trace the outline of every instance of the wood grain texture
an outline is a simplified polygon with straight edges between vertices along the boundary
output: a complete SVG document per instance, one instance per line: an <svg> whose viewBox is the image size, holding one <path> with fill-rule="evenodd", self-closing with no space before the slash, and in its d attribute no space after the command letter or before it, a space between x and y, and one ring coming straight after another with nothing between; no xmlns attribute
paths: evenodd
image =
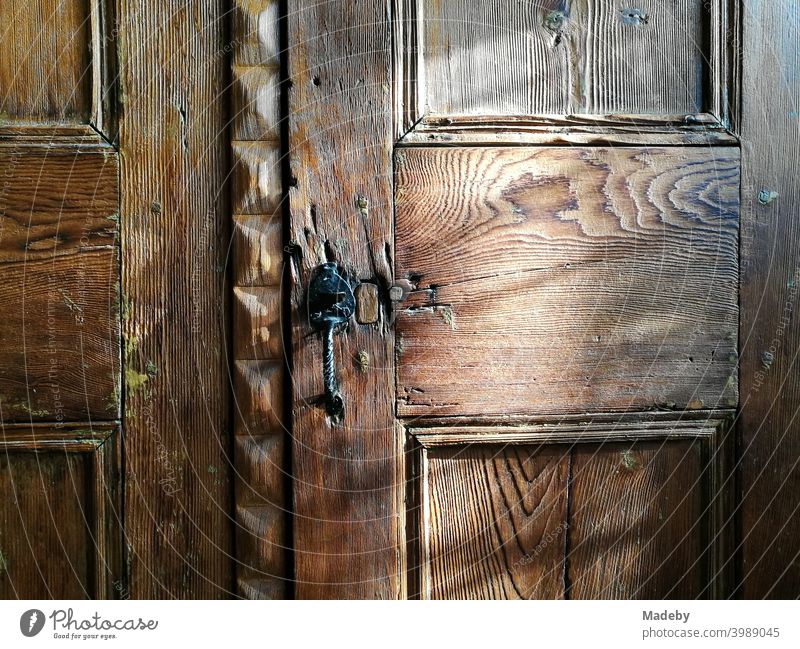
<svg viewBox="0 0 800 649"><path fill-rule="evenodd" d="M692 599L703 596L710 587L708 513L704 506L705 470L700 444L689 441L677 441L668 443L613 444L600 446L580 446L574 452L569 521L568 580L570 584L569 597L575 599Z"/></svg>
<svg viewBox="0 0 800 649"><path fill-rule="evenodd" d="M714 56L705 49L705 34L713 15L701 0L677 0L666 4L660 0L642 0L630 6L604 0L545 0L527 3L511 2L476 3L469 0L423 0L419 19L422 23L420 39L424 48L422 71L425 111L434 114L481 114L504 115L596 113L695 113L709 107L718 80L709 81L706 58Z"/></svg>
<svg viewBox="0 0 800 649"><path fill-rule="evenodd" d="M604 414L579 423L577 416L560 421L553 416L520 428L513 438L490 425L452 431L446 428L413 428L408 431L418 443L419 469L411 479L408 506L418 517L415 556L420 557L420 597L459 599L486 598L668 599L730 596L730 553L732 534L728 502L735 489L721 452L732 411L725 413L655 413Z"/></svg>
<svg viewBox="0 0 800 649"><path fill-rule="evenodd" d="M3 421L41 421L62 422L72 420L113 419L119 416L119 270L116 243L118 215L118 158L109 146L83 149L69 145L40 147L21 136L17 141L0 147L0 177L4 178L0 193L0 302L5 308L0 324L0 415Z"/></svg>
<svg viewBox="0 0 800 649"><path fill-rule="evenodd" d="M736 403L739 152L735 149L574 149L408 148L396 154L397 276L410 279L417 287L397 312L399 415L516 414L614 410L733 407Z"/></svg>
<svg viewBox="0 0 800 649"><path fill-rule="evenodd" d="M285 356L281 317L281 283L283 242L280 119L281 97L279 39L279 4L277 0L237 0L234 4L234 44L232 75L232 122L233 180L231 191L233 218L233 378L236 412L234 419L237 595L249 599L273 599L289 597L291 576L287 477L289 470L284 412L285 388Z"/></svg>
<svg viewBox="0 0 800 649"><path fill-rule="evenodd" d="M800 329L796 323L800 285L800 225L797 216L800 200L798 151L800 147L797 107L800 102L800 80L796 74L800 61L800 18L796 3L782 0L771 2L748 0L743 3L743 82L741 132L743 152L741 334L741 456L742 596L749 598L795 598L800 596L800 436Z"/></svg>
<svg viewBox="0 0 800 649"><path fill-rule="evenodd" d="M114 597L114 583L120 577L119 532L120 513L118 494L119 458L112 428L86 426L69 425L56 428L47 425L6 427L0 445L0 597L28 599L77 599Z"/></svg>
<svg viewBox="0 0 800 649"><path fill-rule="evenodd" d="M92 33L92 5L98 5L97 0L31 0L0 3L0 21L4 54L0 61L0 120L71 122L87 123L92 116L93 100L93 86L91 43Z"/></svg>
<svg viewBox="0 0 800 649"><path fill-rule="evenodd" d="M229 596L234 591L232 501L230 466L230 403L226 351L226 317L228 289L224 271L230 218L225 181L229 166L228 105L220 90L229 73L226 57L227 5L218 1L191 5L173 0L156 4L139 0L124 0L119 4L121 121L119 138L122 157L122 227L125 366L126 525L132 598L201 598Z"/></svg>
<svg viewBox="0 0 800 649"><path fill-rule="evenodd" d="M564 562L567 527L567 485L569 470L569 448L564 445L546 448L507 445L452 447L425 451L422 493L423 566L422 597L436 599L560 599L565 595Z"/></svg>
<svg viewBox="0 0 800 649"><path fill-rule="evenodd" d="M294 186L290 190L290 243L294 252L291 278L293 394L292 398L296 595L301 598L393 598L402 596L398 524L400 475L394 426L394 337L385 312L386 295L393 279L391 256L393 237L391 159L392 134L391 35L385 4L371 0L303 2L295 3L289 15L289 154ZM328 418L320 399L323 392L320 337L312 333L304 311L305 293L313 268L324 261L336 261L350 279L375 283L381 287L384 307L376 325L352 325L336 338L336 363L345 409L341 424ZM352 362L361 351L371 359L366 373Z"/></svg>

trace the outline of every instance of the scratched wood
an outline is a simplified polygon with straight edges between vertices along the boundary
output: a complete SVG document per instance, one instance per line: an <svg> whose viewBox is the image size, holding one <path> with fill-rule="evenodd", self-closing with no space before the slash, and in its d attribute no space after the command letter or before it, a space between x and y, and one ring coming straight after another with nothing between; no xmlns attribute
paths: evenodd
<svg viewBox="0 0 800 649"><path fill-rule="evenodd" d="M600 0L475 3L469 0L423 0L419 29L423 50L420 79L424 86L424 111L436 114L480 114L503 115L598 113L699 113L711 103L713 91L707 85L707 59L714 56L704 49L711 13L702 0L642 0L630 5Z"/></svg>
<svg viewBox="0 0 800 649"><path fill-rule="evenodd" d="M498 446L452 447L427 450L423 462L424 501L421 508L424 534L422 554L423 562L422 597L435 599L560 599L565 595L564 554L566 541L569 449L563 446L544 447Z"/></svg>
<svg viewBox="0 0 800 649"><path fill-rule="evenodd" d="M401 415L513 414L613 410L731 407L737 404L738 156L737 149L542 149L405 149L396 154L397 276L409 279L416 289L398 306L398 410Z"/></svg>
<svg viewBox="0 0 800 649"><path fill-rule="evenodd" d="M710 587L708 517L704 499L705 465L699 442L679 441L667 443L616 444L575 449L573 464L569 539L569 567L570 599L693 599L703 596Z"/></svg>
<svg viewBox="0 0 800 649"><path fill-rule="evenodd" d="M743 50L741 138L743 147L741 336L742 348L741 464L742 596L749 598L797 598L800 594L800 515L800 468L797 461L800 454L800 364L798 358L800 331L796 322L800 281L800 225L796 216L800 206L799 167L796 153L800 148L797 107L800 102L800 81L795 72L800 64L800 17L795 3L784 0L769 1L749 0L743 3Z"/></svg>
<svg viewBox="0 0 800 649"><path fill-rule="evenodd" d="M220 3L202 3L191 7L173 0L156 4L134 0L124 0L118 5L121 71L119 89L123 110L120 122L123 328L125 339L125 521L132 598L223 598L234 593L232 499L229 451L231 444L231 409L226 336L228 280L225 273L229 221L226 181L229 166L228 101L220 91L222 80L229 78L227 8Z"/></svg>
<svg viewBox="0 0 800 649"><path fill-rule="evenodd" d="M294 529L296 596L303 598L394 598L402 595L397 519L399 493L399 472L394 425L394 336L385 313L386 295L392 280L393 219L391 182L392 108L391 78L391 33L384 4L370 0L348 2L304 0L295 4L288 16L289 118L289 150L291 174L289 248L292 252L291 282ZM347 276L380 285L384 304L377 324L353 325L336 340L336 365L346 410L340 424L327 417L322 402L322 351L319 336L313 335L306 320L304 294L314 267L326 261L338 262ZM368 357L366 370L354 360Z"/></svg>
<svg viewBox="0 0 800 649"><path fill-rule="evenodd" d="M279 3L275 0L237 1L234 5L234 44L232 67L232 125L233 180L231 188L232 211L233 346L235 506L236 510L236 571L237 595L249 599L286 598L290 593L290 559L287 430L284 418L285 384L281 278L283 242L280 119Z"/></svg>
<svg viewBox="0 0 800 649"><path fill-rule="evenodd" d="M6 310L0 324L0 405L3 421L37 421L102 420L118 418L119 356L119 309L118 258L116 246L118 214L118 157L95 136L94 142L80 147L66 140L60 144L43 147L23 136L0 146L0 175L4 180L0 195L0 301Z"/></svg>
<svg viewBox="0 0 800 649"><path fill-rule="evenodd" d="M114 584L119 578L119 506L117 485L119 472L118 457L114 451L114 428L79 425L28 425L6 426L0 446L0 599L66 599L104 598L118 596Z"/></svg>

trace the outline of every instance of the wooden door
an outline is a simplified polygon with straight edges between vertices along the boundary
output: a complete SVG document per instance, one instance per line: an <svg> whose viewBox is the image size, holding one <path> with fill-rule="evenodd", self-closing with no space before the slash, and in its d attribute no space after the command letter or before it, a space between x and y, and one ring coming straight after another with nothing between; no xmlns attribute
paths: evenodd
<svg viewBox="0 0 800 649"><path fill-rule="evenodd" d="M0 296L4 313L0 327L0 416L4 433L0 441L0 598L110 598L120 574L119 442L120 390L120 261L117 242L119 207L119 158L109 141L114 131L112 97L107 91L111 65L101 44L107 36L100 3L42 1L19 5L4 3L0 10L5 54L0 64L3 113L0 122L0 255Z"/></svg>
<svg viewBox="0 0 800 649"><path fill-rule="evenodd" d="M767 145L751 138L759 115L759 37L743 16L758 15L771 27L772 5L692 0L627 4L603 0L477 3L459 0L398 0L390 5L368 1L304 3L288 14L290 222L287 250L292 276L292 396L295 572L299 597L544 598L687 598L797 594L796 544L776 522L772 542L765 540L754 488L785 487L762 480L765 439L746 427L766 414L755 388L757 362L772 364L752 328L778 321L775 302L759 313L754 286L772 283L764 274L765 243L742 240L783 189L752 189ZM309 325L308 286L320 264L333 262L356 289L356 317L334 337L343 415L328 414L323 393L321 337ZM770 565L773 552L785 563L771 568L772 586L754 576L757 565ZM783 434L797 440L797 429L782 418ZM741 74L742 44L754 57ZM772 226L789 229L788 213ZM798 97L795 83L780 98ZM752 410L741 410L743 387ZM779 509L790 520L792 505Z"/></svg>
<svg viewBox="0 0 800 649"><path fill-rule="evenodd" d="M228 77L231 46L225 3L152 3L135 0L34 0L0 3L0 302L0 598L94 598L225 597L234 594L232 489L228 456L230 389L226 365L227 295L226 263L229 220L226 179L229 165L228 106L219 81Z"/></svg>

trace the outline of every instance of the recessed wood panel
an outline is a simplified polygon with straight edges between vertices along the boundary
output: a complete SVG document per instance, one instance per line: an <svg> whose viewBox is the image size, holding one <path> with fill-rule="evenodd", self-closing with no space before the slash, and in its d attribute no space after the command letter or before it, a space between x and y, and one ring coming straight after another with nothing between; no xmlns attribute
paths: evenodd
<svg viewBox="0 0 800 649"><path fill-rule="evenodd" d="M709 512L706 508L706 463L701 442L681 441L577 447L573 454L570 514L568 575L571 599L694 599L710 591L709 565L710 541L708 530Z"/></svg>
<svg viewBox="0 0 800 649"><path fill-rule="evenodd" d="M93 105L92 95L93 79L91 43L93 27L92 20L92 6L97 0L27 0L20 2L0 2L0 23L2 30L0 37L4 53L0 60L0 120L47 121L88 123Z"/></svg>
<svg viewBox="0 0 800 649"><path fill-rule="evenodd" d="M422 47L420 69L412 72L424 89L421 93L425 113L440 115L522 115L591 113L673 114L702 112L710 102L707 89L709 60L714 60L706 34L713 14L704 0L642 0L630 6L604 0L518 2L511 0L478 3L471 0L423 0L420 14L415 17Z"/></svg>
<svg viewBox="0 0 800 649"><path fill-rule="evenodd" d="M116 457L111 450L114 442L104 439L110 432L39 428L18 434L17 429L8 429L0 445L0 599L78 599L111 597L119 552L119 538L115 536L119 513L116 502Z"/></svg>
<svg viewBox="0 0 800 649"><path fill-rule="evenodd" d="M0 566L0 593L3 598L67 598L82 599L91 595L89 551L93 544L83 522L86 506L85 485L89 479L86 458L80 455L51 454L43 455L27 452L0 454L0 515L2 534L0 550L3 554Z"/></svg>
<svg viewBox="0 0 800 649"><path fill-rule="evenodd" d="M115 418L118 412L119 352L119 263L116 251L118 211L118 168L116 154L108 147L87 150L27 147L10 145L0 150L0 176L6 179L0 194L0 224L3 234L0 244L0 301L5 306L0 325L0 394L3 421L66 421Z"/></svg>
<svg viewBox="0 0 800 649"><path fill-rule="evenodd" d="M517 422L514 427L469 426L414 428L409 431L418 447L418 465L408 498L411 539L419 544L412 567L412 583L419 583L419 597L439 599L515 599L519 598L570 599L670 599L725 596L730 593L730 497L732 490L726 433L728 412L668 416L639 413L559 418L550 416L537 422Z"/></svg>
<svg viewBox="0 0 800 649"><path fill-rule="evenodd" d="M422 596L435 599L554 599L563 597L565 587L563 558L566 538L567 490L569 451L568 447L552 447L540 450L534 447L504 447L499 445L434 449L425 453L422 513L424 536Z"/></svg>
<svg viewBox="0 0 800 649"><path fill-rule="evenodd" d="M396 277L409 279L415 289L396 311L398 412L408 416L548 413L580 411L733 407L737 404L738 250L739 153L735 148L704 149L634 148L534 149L490 148L408 148L396 154Z"/></svg>

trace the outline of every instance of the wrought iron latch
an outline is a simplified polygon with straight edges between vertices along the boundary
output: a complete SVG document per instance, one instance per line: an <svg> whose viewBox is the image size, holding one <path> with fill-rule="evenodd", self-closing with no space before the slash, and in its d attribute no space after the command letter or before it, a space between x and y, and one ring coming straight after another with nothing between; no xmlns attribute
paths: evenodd
<svg viewBox="0 0 800 649"><path fill-rule="evenodd" d="M334 334L348 322L355 310L355 300L352 288L346 279L340 275L336 263L327 263L320 265L308 289L308 310L310 322L314 329L321 332L323 337L323 374L325 394L325 405L328 415L335 418L341 417L345 405L339 391L335 370L334 345L333 346Z"/></svg>

